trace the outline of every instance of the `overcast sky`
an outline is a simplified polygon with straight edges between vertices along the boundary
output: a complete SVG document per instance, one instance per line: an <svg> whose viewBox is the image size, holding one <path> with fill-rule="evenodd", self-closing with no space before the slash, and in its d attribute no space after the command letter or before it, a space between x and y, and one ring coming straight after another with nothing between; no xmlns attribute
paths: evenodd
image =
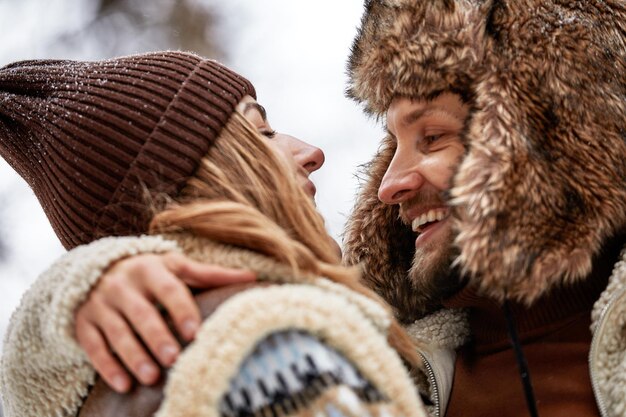
<svg viewBox="0 0 626 417"><path fill-rule="evenodd" d="M362 12L362 0L203 0L217 9L220 21L219 32L227 54L226 63L250 79L256 87L258 99L268 109L268 117L274 128L291 134L322 148L327 156L324 168L311 176L318 188L317 204L327 221L330 233L339 239L347 215L351 209L357 187L356 173L358 165L367 161L375 151L382 132L381 126L366 118L355 104L344 98L346 58ZM4 198L0 203L0 227L8 244L8 259L0 265L0 332L4 333L11 312L16 306L22 293L41 272L64 252L30 189L4 161L0 160L0 193ZM0 66L19 59L51 58L91 59L110 58L101 51L90 49L88 45L76 45L70 51L49 47L48 41L62 30L78 25L89 11L89 2L85 0L0 0Z"/></svg>

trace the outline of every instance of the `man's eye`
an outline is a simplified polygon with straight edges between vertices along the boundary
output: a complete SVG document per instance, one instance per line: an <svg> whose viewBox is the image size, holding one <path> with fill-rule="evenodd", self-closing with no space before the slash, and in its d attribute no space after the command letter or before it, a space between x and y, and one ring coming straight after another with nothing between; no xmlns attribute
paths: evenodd
<svg viewBox="0 0 626 417"><path fill-rule="evenodd" d="M274 130L260 130L259 133L269 138L273 138L276 136L277 132Z"/></svg>
<svg viewBox="0 0 626 417"><path fill-rule="evenodd" d="M443 135L444 134L438 134L434 135L430 135L424 136L424 142L428 144L432 144L433 143L440 139Z"/></svg>

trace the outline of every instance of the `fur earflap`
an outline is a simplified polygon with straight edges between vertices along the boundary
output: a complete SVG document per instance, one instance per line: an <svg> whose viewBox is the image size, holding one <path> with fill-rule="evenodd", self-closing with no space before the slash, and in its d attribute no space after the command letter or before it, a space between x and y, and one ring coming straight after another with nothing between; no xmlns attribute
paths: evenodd
<svg viewBox="0 0 626 417"><path fill-rule="evenodd" d="M459 252L457 265L485 294L498 299L508 298L531 303L555 285L585 277L589 273L593 258L609 238L626 230L626 8L625 2L592 0L581 2L533 0L489 1L469 0L368 0L349 64L350 83L347 94L364 105L367 112L382 117L394 95L426 100L445 90L460 93L473 109L463 140L468 150L454 177L450 192ZM380 264L407 247L396 239L397 213L373 198L390 158L382 152L370 165L368 182L360 196L346 233L346 254L349 260L363 262L366 273L385 281L385 275L406 273L406 269L390 271ZM390 264L389 268L406 266Z"/></svg>
<svg viewBox="0 0 626 417"><path fill-rule="evenodd" d="M359 264L363 267L362 278L365 284L384 298L395 310L396 316L402 319L410 311L424 311L426 303L414 296L410 281L406 279L406 274L411 265L415 238L411 230L402 223L399 217L398 207L382 204L377 197L377 191L385 171L392 159L395 147L392 141L385 139L374 160L365 168L368 177L360 192L356 205L347 224L347 229L345 233L343 261L348 264Z"/></svg>

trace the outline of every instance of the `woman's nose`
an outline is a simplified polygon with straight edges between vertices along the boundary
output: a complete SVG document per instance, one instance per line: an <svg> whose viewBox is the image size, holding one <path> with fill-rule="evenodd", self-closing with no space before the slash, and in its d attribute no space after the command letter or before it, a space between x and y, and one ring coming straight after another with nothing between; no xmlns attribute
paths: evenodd
<svg viewBox="0 0 626 417"><path fill-rule="evenodd" d="M322 150L319 148L302 141L295 139L294 157L297 163L309 173L311 173L321 168L325 161L325 156Z"/></svg>

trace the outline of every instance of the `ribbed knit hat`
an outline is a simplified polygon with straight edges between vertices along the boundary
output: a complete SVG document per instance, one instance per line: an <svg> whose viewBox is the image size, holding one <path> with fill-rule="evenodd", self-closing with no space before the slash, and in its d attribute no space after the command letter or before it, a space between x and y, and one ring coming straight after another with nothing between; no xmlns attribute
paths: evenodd
<svg viewBox="0 0 626 417"><path fill-rule="evenodd" d="M32 187L61 242L68 249L106 235L125 235L145 232L148 220L145 197L145 190L176 195L194 172L238 104L245 95L255 96L254 88L249 81L220 64L189 53L175 52L161 52L119 58L97 62L57 61L50 60L17 62L0 69L0 154Z"/></svg>

